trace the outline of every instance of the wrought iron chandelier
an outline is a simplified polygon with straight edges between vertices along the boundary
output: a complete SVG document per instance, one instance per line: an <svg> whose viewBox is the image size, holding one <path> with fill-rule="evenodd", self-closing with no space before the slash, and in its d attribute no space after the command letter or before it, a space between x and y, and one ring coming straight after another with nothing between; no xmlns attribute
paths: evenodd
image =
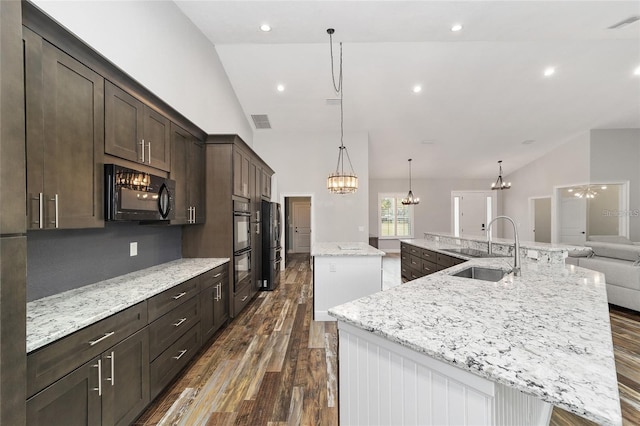
<svg viewBox="0 0 640 426"><path fill-rule="evenodd" d="M415 205L419 204L420 200L418 197L414 197L411 187L411 163L412 159L408 159L409 165L409 191L407 197L401 200L402 205Z"/></svg>
<svg viewBox="0 0 640 426"><path fill-rule="evenodd" d="M358 188L358 179L354 171L347 149L343 144L344 132L343 107L343 89L342 42L339 43L340 49L339 74L337 84L334 71L334 61L332 37L335 30L330 27L327 31L330 38L331 69L333 86L336 93L339 94L340 116L340 144L337 164L335 172L330 173L327 179L327 188L331 193L342 194L355 193ZM349 167L345 172L345 156Z"/></svg>
<svg viewBox="0 0 640 426"><path fill-rule="evenodd" d="M499 168L499 175L496 181L497 182L492 183L491 185L491 189L494 190L499 190L510 189L512 183L508 182L504 182L502 176L502 165L501 167L502 160L500 160L499 162L498 160Z"/></svg>

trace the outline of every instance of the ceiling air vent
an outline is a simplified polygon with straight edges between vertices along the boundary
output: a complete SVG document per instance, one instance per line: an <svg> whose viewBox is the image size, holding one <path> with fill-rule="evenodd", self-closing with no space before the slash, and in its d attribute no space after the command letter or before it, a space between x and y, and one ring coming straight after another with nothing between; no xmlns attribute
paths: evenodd
<svg viewBox="0 0 640 426"><path fill-rule="evenodd" d="M252 114L251 116L254 123L256 129L271 129L271 126L269 120L268 115L264 114Z"/></svg>

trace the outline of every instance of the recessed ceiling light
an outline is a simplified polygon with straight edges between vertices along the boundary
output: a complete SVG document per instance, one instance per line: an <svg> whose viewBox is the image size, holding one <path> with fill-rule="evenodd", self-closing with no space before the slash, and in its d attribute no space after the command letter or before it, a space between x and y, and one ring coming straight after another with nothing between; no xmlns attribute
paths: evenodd
<svg viewBox="0 0 640 426"><path fill-rule="evenodd" d="M639 76L640 76L640 66L638 66L634 71L634 75Z"/></svg>
<svg viewBox="0 0 640 426"><path fill-rule="evenodd" d="M278 84L277 87L277 91L282 92L285 90L285 86L281 84Z"/></svg>
<svg viewBox="0 0 640 426"><path fill-rule="evenodd" d="M422 87L419 85L415 85L412 90L414 93L418 93L422 91Z"/></svg>
<svg viewBox="0 0 640 426"><path fill-rule="evenodd" d="M463 26L460 24L455 24L451 27L451 31L453 32L457 32L461 30L462 30Z"/></svg>
<svg viewBox="0 0 640 426"><path fill-rule="evenodd" d="M264 32L268 32L271 31L272 28L268 24L264 24L260 26L260 30Z"/></svg>
<svg viewBox="0 0 640 426"><path fill-rule="evenodd" d="M553 67L549 67L544 70L544 76L547 77L548 77L554 74L555 72L555 68Z"/></svg>

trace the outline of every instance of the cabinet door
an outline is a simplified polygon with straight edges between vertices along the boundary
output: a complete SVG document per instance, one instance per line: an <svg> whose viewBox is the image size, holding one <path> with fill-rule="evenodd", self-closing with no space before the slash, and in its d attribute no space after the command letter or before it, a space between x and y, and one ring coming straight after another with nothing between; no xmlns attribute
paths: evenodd
<svg viewBox="0 0 640 426"><path fill-rule="evenodd" d="M102 410L102 424L109 425L128 425L138 416L150 401L149 386L149 338L148 329L145 328L116 345L102 356L102 387L103 391Z"/></svg>
<svg viewBox="0 0 640 426"><path fill-rule="evenodd" d="M171 153L170 121L162 115L149 107L144 105L143 132L143 137L145 146L147 150L145 154L145 162L152 167L166 171L170 171L170 151Z"/></svg>
<svg viewBox="0 0 640 426"><path fill-rule="evenodd" d="M202 341L205 342L212 336L215 331L214 312L214 305L216 305L217 299L218 289L217 285L206 288L200 292L201 309L200 318L202 333Z"/></svg>
<svg viewBox="0 0 640 426"><path fill-rule="evenodd" d="M268 199L272 198L271 197L271 177L267 172L263 170L262 177L262 196Z"/></svg>
<svg viewBox="0 0 640 426"><path fill-rule="evenodd" d="M187 166L188 177L189 203L195 212L192 218L192 223L196 223L200 224L205 222L205 156L204 145L199 142L194 136L189 144L188 167Z"/></svg>
<svg viewBox="0 0 640 426"><path fill-rule="evenodd" d="M229 317L229 278L227 275L224 280L218 284L218 300L215 301L214 308L214 323L216 329L223 325Z"/></svg>
<svg viewBox="0 0 640 426"><path fill-rule="evenodd" d="M250 161L244 152L234 147L233 154L233 183L234 195L245 197L249 197L249 171Z"/></svg>
<svg viewBox="0 0 640 426"><path fill-rule="evenodd" d="M105 88L105 145L104 149L106 153L128 160L138 162L143 162L143 152L146 154L142 147L143 131L144 104L140 101L113 84L107 81Z"/></svg>
<svg viewBox="0 0 640 426"><path fill-rule="evenodd" d="M29 229L76 228L100 227L104 226L102 207L102 171L104 124L104 81L102 77L34 34L25 29L25 69L26 103L28 222Z"/></svg>
<svg viewBox="0 0 640 426"><path fill-rule="evenodd" d="M31 426L50 425L54 422L58 422L67 426L101 425L101 399L98 388L98 359L94 359L80 367L34 396L27 400L26 406L27 416L26 423Z"/></svg>
<svg viewBox="0 0 640 426"><path fill-rule="evenodd" d="M188 132L171 122L171 136L172 142L171 169L170 176L176 183L176 190L174 195L175 211L175 218L171 220L171 224L185 224L189 222L191 210L191 206L189 202L188 167L188 151L190 142L189 140L190 136Z"/></svg>

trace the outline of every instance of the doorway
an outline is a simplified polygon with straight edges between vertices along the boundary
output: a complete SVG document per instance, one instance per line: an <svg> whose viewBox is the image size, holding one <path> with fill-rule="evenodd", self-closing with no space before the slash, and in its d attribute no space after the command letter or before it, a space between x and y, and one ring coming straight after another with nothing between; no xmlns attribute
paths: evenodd
<svg viewBox="0 0 640 426"><path fill-rule="evenodd" d="M311 197L285 197L285 249L286 253L310 253L311 249Z"/></svg>
<svg viewBox="0 0 640 426"><path fill-rule="evenodd" d="M533 226L532 230L533 236L533 240L536 242L551 243L551 196L545 196L543 197L534 197L530 198L530 222Z"/></svg>

